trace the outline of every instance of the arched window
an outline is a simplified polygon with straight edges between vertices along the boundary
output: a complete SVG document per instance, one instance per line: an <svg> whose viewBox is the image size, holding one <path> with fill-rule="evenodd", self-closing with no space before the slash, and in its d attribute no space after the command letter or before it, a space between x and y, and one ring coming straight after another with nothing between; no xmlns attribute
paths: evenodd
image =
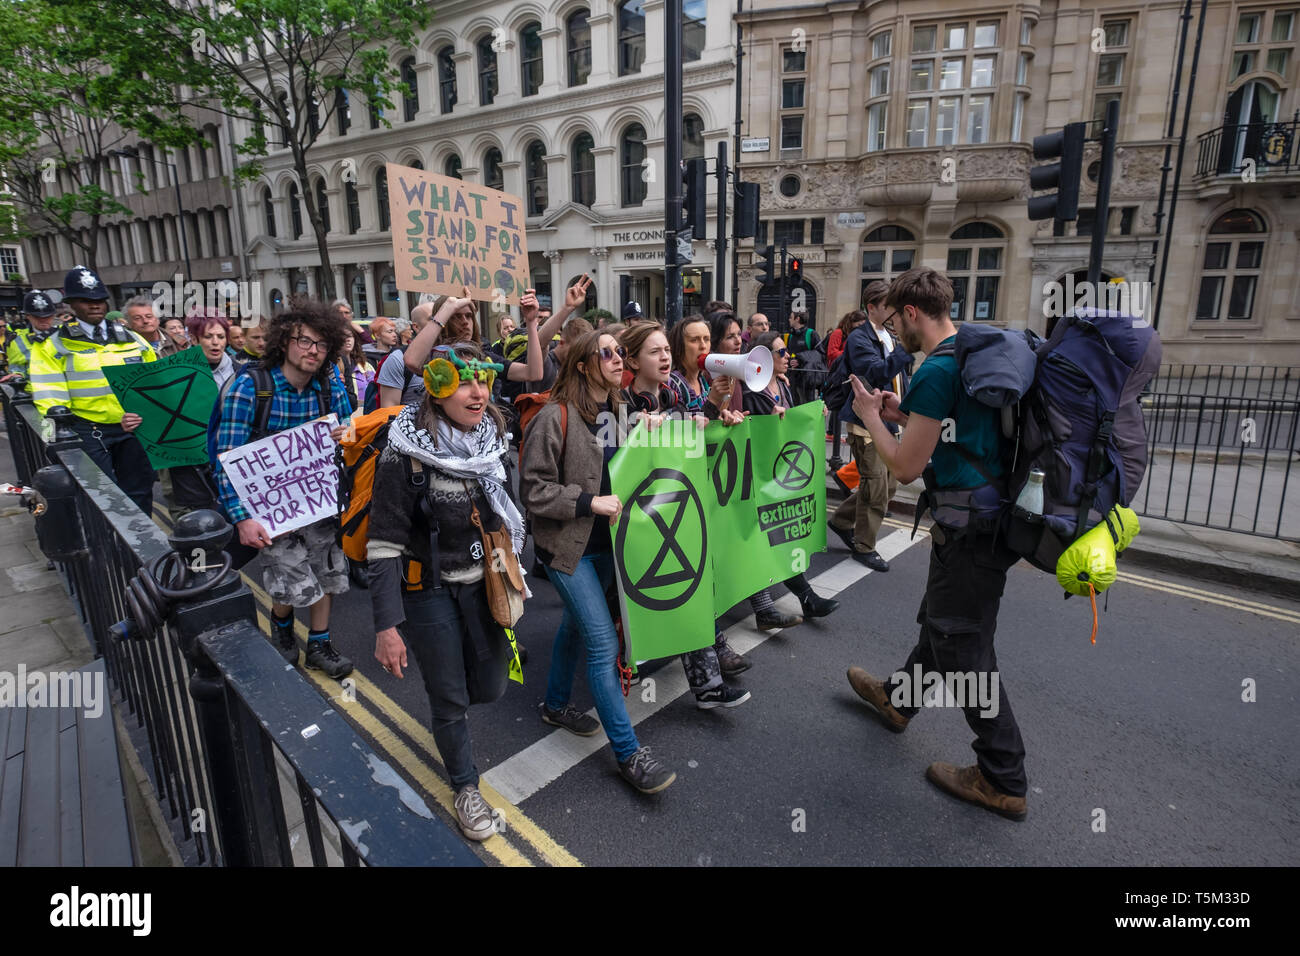
<svg viewBox="0 0 1300 956"><path fill-rule="evenodd" d="M947 262L947 273L953 285L954 295L949 317L956 321L974 320L991 322L998 318L998 295L1006 238L997 227L985 222L973 222L962 226L951 233ZM970 296L972 281L974 285L973 301Z"/></svg>
<svg viewBox="0 0 1300 956"><path fill-rule="evenodd" d="M294 239L301 238L303 231L303 223L301 206L298 187L296 183L291 183L289 187L289 200L291 219L291 234Z"/></svg>
<svg viewBox="0 0 1300 956"><path fill-rule="evenodd" d="M400 77L403 88L404 119L408 122L413 121L419 109L418 81L414 57L407 57L400 65Z"/></svg>
<svg viewBox="0 0 1300 956"><path fill-rule="evenodd" d="M1210 228L1206 243L1195 321L1249 321L1254 318L1253 310L1267 236L1263 220L1253 212L1245 209L1234 209L1219 217Z"/></svg>
<svg viewBox="0 0 1300 956"><path fill-rule="evenodd" d="M361 218L358 192L354 183L348 180L344 186L349 235L359 232Z"/></svg>
<svg viewBox="0 0 1300 956"><path fill-rule="evenodd" d="M504 190L504 176L502 166L502 152L494 147L487 150L484 155L483 170L483 184L491 189Z"/></svg>
<svg viewBox="0 0 1300 956"><path fill-rule="evenodd" d="M596 196L595 183L594 141L590 134L584 132L575 137L572 148L571 166L572 170L572 202L590 207L594 204Z"/></svg>
<svg viewBox="0 0 1300 956"><path fill-rule="evenodd" d="M346 135L351 125L350 97L346 89L340 87L335 90L335 105L337 121L337 132L340 137Z"/></svg>
<svg viewBox="0 0 1300 956"><path fill-rule="evenodd" d="M690 113L683 115L682 148L682 159L700 158L704 157L703 121L697 114Z"/></svg>
<svg viewBox="0 0 1300 956"><path fill-rule="evenodd" d="M1219 173L1238 173L1248 158L1260 166L1267 166L1277 160L1268 156L1271 137L1276 133L1271 126L1278 121L1282 95L1268 83L1256 80L1244 84L1228 97L1225 113L1225 122L1230 125L1220 147Z"/></svg>
<svg viewBox="0 0 1300 956"><path fill-rule="evenodd" d="M205 179L209 178L208 158L208 147L206 137L197 144L200 168L200 179ZM143 163L137 160L138 168L143 169Z"/></svg>
<svg viewBox="0 0 1300 956"><path fill-rule="evenodd" d="M540 33L540 23L533 21L523 26L520 31L521 81L522 96L529 96L537 94L543 81L543 48Z"/></svg>
<svg viewBox="0 0 1300 956"><path fill-rule="evenodd" d="M864 237L861 255L862 270L861 289L863 293L870 282L878 279L889 280L895 275L912 268L916 255L916 238L908 229L895 225L884 225L873 230Z"/></svg>
<svg viewBox="0 0 1300 956"><path fill-rule="evenodd" d="M388 231L390 227L390 217L388 184L386 170L381 168L376 175L376 209L380 231Z"/></svg>
<svg viewBox="0 0 1300 956"><path fill-rule="evenodd" d="M267 234L271 237L277 237L275 210L271 195L270 189L264 187L262 195L263 210Z"/></svg>
<svg viewBox="0 0 1300 956"><path fill-rule="evenodd" d="M330 211L324 178L318 178L315 185L314 196L315 201L322 223L325 232L327 233L331 230Z"/></svg>
<svg viewBox="0 0 1300 956"><path fill-rule="evenodd" d="M548 204L548 186L544 144L539 141L532 141L526 150L526 190L528 205L528 215L537 216L545 212Z"/></svg>
<svg viewBox="0 0 1300 956"><path fill-rule="evenodd" d="M457 179L464 179L461 172L462 166L461 159L458 154L453 154L444 161L444 175Z"/></svg>
<svg viewBox="0 0 1300 956"><path fill-rule="evenodd" d="M647 195L644 160L646 159L645 130L641 125L633 123L625 129L621 138L621 203L624 207L641 205Z"/></svg>
<svg viewBox="0 0 1300 956"><path fill-rule="evenodd" d="M384 115L384 110L382 104L382 94L376 94L376 98L368 100L368 111L369 129L376 130L380 128Z"/></svg>
<svg viewBox="0 0 1300 956"><path fill-rule="evenodd" d="M311 91L307 97L308 107L309 128L312 136L318 135L321 131L320 114L320 101L315 91Z"/></svg>
<svg viewBox="0 0 1300 956"><path fill-rule="evenodd" d="M620 76L639 73L645 59L646 47L646 33L644 9L644 0L626 0L618 6L618 23L619 53L618 72Z"/></svg>
<svg viewBox="0 0 1300 956"><path fill-rule="evenodd" d="M424 170L424 166L422 160L416 159L407 164L411 168L420 170Z"/></svg>
<svg viewBox="0 0 1300 956"><path fill-rule="evenodd" d="M585 8L572 13L566 21L566 29L568 60L568 86L585 85L591 72L592 59L590 26L588 22L589 11Z"/></svg>
<svg viewBox="0 0 1300 956"><path fill-rule="evenodd" d="M492 105L498 90L497 63L496 51L493 47L494 37L490 33L481 38L476 45L480 96L480 106Z"/></svg>
<svg viewBox="0 0 1300 956"><path fill-rule="evenodd" d="M437 55L440 96L440 110L442 114L451 113L454 106L457 102L456 68L453 56L453 47L445 46L438 51Z"/></svg>
<svg viewBox="0 0 1300 956"><path fill-rule="evenodd" d="M707 0L683 0L682 9L682 58L685 63L701 59L705 43L705 30L707 7Z"/></svg>

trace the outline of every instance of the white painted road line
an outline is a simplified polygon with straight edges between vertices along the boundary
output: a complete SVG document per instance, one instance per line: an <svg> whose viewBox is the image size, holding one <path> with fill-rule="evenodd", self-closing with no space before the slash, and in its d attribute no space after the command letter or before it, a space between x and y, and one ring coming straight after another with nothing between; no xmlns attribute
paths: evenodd
<svg viewBox="0 0 1300 956"><path fill-rule="evenodd" d="M591 737L579 737L565 730L557 729L483 774L483 779L513 804L517 806L585 759L609 745L603 731ZM633 686L626 700L629 717L634 727L690 690L684 669L675 664L668 664L645 680L654 680L653 700L643 700L644 685ZM846 558L810 582L821 596L832 597L873 572L852 558ZM748 615L744 621L731 626L724 634L736 653L746 654L776 632L757 631ZM877 550L885 560L891 561L914 545L928 540L928 535L920 532L910 541L910 531L898 530L879 540ZM778 603L795 602L793 595L786 595ZM593 707L587 714L598 719ZM797 602L792 609L797 612Z"/></svg>

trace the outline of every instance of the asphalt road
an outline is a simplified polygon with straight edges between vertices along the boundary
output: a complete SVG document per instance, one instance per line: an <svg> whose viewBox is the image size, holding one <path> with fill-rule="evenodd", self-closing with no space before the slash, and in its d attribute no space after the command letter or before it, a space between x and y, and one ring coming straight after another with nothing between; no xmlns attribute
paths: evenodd
<svg viewBox="0 0 1300 956"><path fill-rule="evenodd" d="M679 773L676 783L657 796L641 796L620 780L604 734L586 741L542 724L537 714L561 603L549 583L530 578L535 593L518 633L530 652L523 687L512 683L500 702L471 709L471 732L486 797L502 811L503 832L479 849L490 863L610 865L1295 865L1300 859L1300 789L1296 770L1300 603L1135 566L1124 567L1102 610L1096 646L1089 643L1091 612L1083 599L1064 600L1055 580L1022 564L1010 571L997 639L1001 675L1028 750L1029 820L1018 825L940 794L922 775L930 762L972 763L971 734L957 708L925 709L899 737L882 728L848 686L844 671L854 663L880 675L901 665L914 641L929 544L922 534L910 545L899 521L882 529L881 552L896 555L888 574L866 573L835 540L829 552L815 556L808 578L843 604L830 618L766 637L753 629L753 614L729 614L733 644L754 662L736 682L752 692L752 700L731 710L698 711L675 660L650 673L655 686L633 687L629 704L640 740ZM342 711L433 804L447 775L432 757L429 708L413 654L404 680L385 674L374 659L367 593L355 590L339 600L331 627L335 646L357 663L359 700ZM592 706L581 665L572 700L584 710ZM1253 682L1255 702L1243 701L1243 681ZM323 692L338 691L319 677Z"/></svg>

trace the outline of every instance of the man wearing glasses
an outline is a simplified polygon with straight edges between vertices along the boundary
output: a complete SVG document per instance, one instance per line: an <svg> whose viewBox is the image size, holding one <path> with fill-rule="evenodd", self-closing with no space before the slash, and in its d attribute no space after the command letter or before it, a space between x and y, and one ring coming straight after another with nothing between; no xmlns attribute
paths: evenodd
<svg viewBox="0 0 1300 956"><path fill-rule="evenodd" d="M353 411L345 389L333 370L342 350L348 326L340 314L314 299L297 305L271 318L261 364L246 367L232 379L222 405L215 445L218 454L265 436L290 429L334 412L341 424L331 434L338 441ZM267 529L248 512L236 493L218 458L213 461L221 506L235 526L241 544L262 551L265 559L263 583L272 600L273 637L287 662L297 664L298 648L294 635L294 608L309 608L309 629L306 665L339 680L352 671L353 663L333 649L329 631L331 596L348 590L348 564L336 540L339 528L337 515L272 539Z"/></svg>
<svg viewBox="0 0 1300 956"><path fill-rule="evenodd" d="M853 411L851 396L840 413L840 419L848 424L850 450L857 464L860 480L856 492L845 499L829 519L829 526L845 543L859 562L878 572L889 571L889 563L875 551L879 529L898 484L878 455L870 435ZM878 279L870 283L863 294L869 322L862 323L848 335L845 353L848 370L870 388L892 391L902 399L913 358L891 334L889 323L892 318L884 304L889 285ZM896 435L899 427L891 423L886 426Z"/></svg>

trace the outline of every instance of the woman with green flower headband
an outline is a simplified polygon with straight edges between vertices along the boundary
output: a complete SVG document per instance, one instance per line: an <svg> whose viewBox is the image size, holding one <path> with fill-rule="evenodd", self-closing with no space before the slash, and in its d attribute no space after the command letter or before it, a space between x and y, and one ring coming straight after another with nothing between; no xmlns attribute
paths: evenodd
<svg viewBox="0 0 1300 956"><path fill-rule="evenodd" d="M486 530L504 527L516 557L524 548L524 521L507 492L504 458L508 450L503 416L490 400L495 377L503 368L472 343L441 346L421 372L426 395L421 403L406 405L393 420L375 472L367 553L376 636L375 656L389 673L400 679L408 662L407 645L415 654L430 702L433 734L456 793L454 804L461 830L470 840L486 840L494 833L492 811L480 793L466 716L470 704L494 702L503 695L514 655L511 638L495 620L486 598L484 566L498 557L485 552L482 535L470 518L477 514Z"/></svg>

